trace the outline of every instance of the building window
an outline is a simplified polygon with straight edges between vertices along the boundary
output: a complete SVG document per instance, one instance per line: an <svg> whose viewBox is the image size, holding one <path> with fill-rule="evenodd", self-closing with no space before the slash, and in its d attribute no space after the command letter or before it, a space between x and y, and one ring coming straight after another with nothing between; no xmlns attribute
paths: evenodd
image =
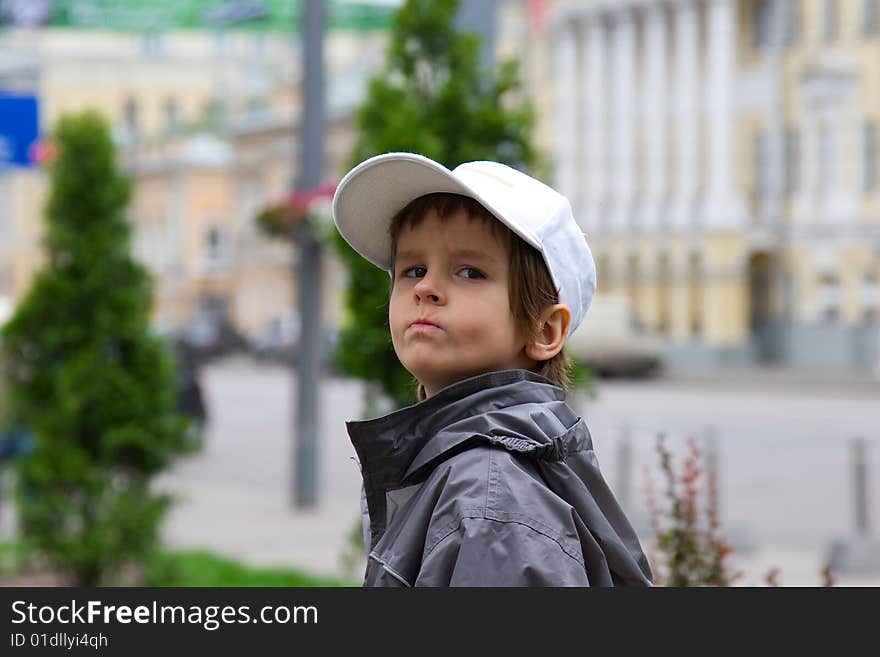
<svg viewBox="0 0 880 657"><path fill-rule="evenodd" d="M210 125L215 126L222 124L225 121L227 112L227 105L224 99L220 98L212 98L205 103L203 111L204 118Z"/></svg>
<svg viewBox="0 0 880 657"><path fill-rule="evenodd" d="M840 309L840 285L836 275L828 273L822 276L820 280L820 295L819 299L820 307L820 319L827 322L835 321L839 317Z"/></svg>
<svg viewBox="0 0 880 657"><path fill-rule="evenodd" d="M800 0L787 0L782 7L784 22L784 45L789 46L796 44L799 38L801 27Z"/></svg>
<svg viewBox="0 0 880 657"><path fill-rule="evenodd" d="M755 174L754 188L756 199L760 202L764 197L767 190L767 181L769 173L769 143L767 134L763 131L754 134L753 143L753 170Z"/></svg>
<svg viewBox="0 0 880 657"><path fill-rule="evenodd" d="M604 254L599 257L598 263L597 280L604 281L607 283L613 283L614 279L612 268L611 258L609 254Z"/></svg>
<svg viewBox="0 0 880 657"><path fill-rule="evenodd" d="M263 190L262 181L257 175L243 179L240 210L240 220L239 224L246 231L256 230L257 225L253 218L259 213L263 200Z"/></svg>
<svg viewBox="0 0 880 657"><path fill-rule="evenodd" d="M228 46L226 32L221 29L214 32L214 53L215 57L222 57L226 55Z"/></svg>
<svg viewBox="0 0 880 657"><path fill-rule="evenodd" d="M752 22L752 39L754 47L760 49L768 48L772 41L772 0L756 0L753 7Z"/></svg>
<svg viewBox="0 0 880 657"><path fill-rule="evenodd" d="M212 225L207 229L205 246L207 267L214 269L222 267L226 264L226 240L222 228L216 225Z"/></svg>
<svg viewBox="0 0 880 657"><path fill-rule="evenodd" d="M137 135L139 127L139 109L137 101L133 99L128 99L125 104L124 111L124 126L126 131L129 136L133 137Z"/></svg>
<svg viewBox="0 0 880 657"><path fill-rule="evenodd" d="M700 253L692 253L689 257L689 269L688 273L689 289L689 327L690 331L693 336L699 336L702 331L702 306L700 296L700 290L702 283L702 261Z"/></svg>
<svg viewBox="0 0 880 657"><path fill-rule="evenodd" d="M207 295L198 298L196 307L194 320L189 330L197 331L202 335L206 337L210 336L220 327L229 324L229 303L227 299L219 296L211 295Z"/></svg>
<svg viewBox="0 0 880 657"><path fill-rule="evenodd" d="M796 44L799 38L801 26L800 0L756 0L752 16L752 23L753 46L759 49L766 49L779 41L774 32L774 20L781 20L782 38L782 45L789 46ZM774 15L776 10L780 14ZM773 10L776 3L777 9Z"/></svg>
<svg viewBox="0 0 880 657"><path fill-rule="evenodd" d="M632 254L627 257L627 291L628 297L633 308L638 309L639 305L638 296L639 291L638 287L640 282L640 268L638 255ZM636 330L641 330L641 316L636 311L634 322Z"/></svg>
<svg viewBox="0 0 880 657"><path fill-rule="evenodd" d="M818 161L817 165L819 194L824 197L827 193L832 181L828 178L832 173L832 168L833 138L830 127L824 123L819 125L818 134Z"/></svg>
<svg viewBox="0 0 880 657"><path fill-rule="evenodd" d="M142 48L145 55L154 56L161 54L163 46L163 38L161 33L154 30L148 30L142 34Z"/></svg>
<svg viewBox="0 0 880 657"><path fill-rule="evenodd" d="M166 130L170 133L176 131L179 126L179 113L178 106L175 100L169 99L165 101L164 109Z"/></svg>
<svg viewBox="0 0 880 657"><path fill-rule="evenodd" d="M862 31L863 35L868 36L876 35L878 32L878 0L863 0L862 23Z"/></svg>
<svg viewBox="0 0 880 657"><path fill-rule="evenodd" d="M864 278L862 284L862 300L863 316L865 320L876 321L880 316L880 290L878 290L878 282L877 277L873 272L869 272Z"/></svg>
<svg viewBox="0 0 880 657"><path fill-rule="evenodd" d="M871 193L877 189L877 131L876 124L872 121L866 121L863 127L863 190L866 194Z"/></svg>
<svg viewBox="0 0 880 657"><path fill-rule="evenodd" d="M823 0L822 23L822 36L824 41L832 41L836 39L838 29L837 0Z"/></svg>
<svg viewBox="0 0 880 657"><path fill-rule="evenodd" d="M266 33L260 29L259 31L255 32L252 38L252 53L257 56L262 56L266 54L267 46L267 40Z"/></svg>
<svg viewBox="0 0 880 657"><path fill-rule="evenodd" d="M658 302L659 308L657 329L662 333L668 333L670 329L670 310L669 289L671 281L670 270L670 260L668 254L660 254L658 261L658 287L659 297Z"/></svg>
<svg viewBox="0 0 880 657"><path fill-rule="evenodd" d="M786 198L790 198L799 191L800 184L800 134L796 129L787 129L784 137L785 141L784 146L785 167L784 176L784 189Z"/></svg>
<svg viewBox="0 0 880 657"><path fill-rule="evenodd" d="M264 94L259 96L249 96L246 102L247 112L253 114L263 112L269 109L270 105L270 100Z"/></svg>

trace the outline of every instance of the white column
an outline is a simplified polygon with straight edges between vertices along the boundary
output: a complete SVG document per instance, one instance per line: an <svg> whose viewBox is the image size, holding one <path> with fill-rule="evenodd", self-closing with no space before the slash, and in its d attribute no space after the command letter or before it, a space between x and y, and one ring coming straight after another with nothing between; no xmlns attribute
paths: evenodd
<svg viewBox="0 0 880 657"><path fill-rule="evenodd" d="M614 147L612 174L614 179L613 188L612 226L616 230L622 230L630 227L633 205L633 197L635 185L635 131L636 127L635 68L635 31L634 18L630 10L625 9L613 16L614 25L612 37L613 45L613 61L611 69L613 77L613 106L612 110Z"/></svg>
<svg viewBox="0 0 880 657"><path fill-rule="evenodd" d="M735 81L736 15L736 2L732 0L709 0L707 4L707 48L706 97L708 132L708 194L705 221L707 226L717 228L742 225L745 216L743 203L733 177L735 152L734 147L734 129L733 94Z"/></svg>
<svg viewBox="0 0 880 657"><path fill-rule="evenodd" d="M576 43L573 23L567 21L561 25L557 34L556 57L557 61L556 94L557 133L556 146L556 188L572 202L576 182L577 139L575 138L577 127L577 107L573 97L577 82L576 77L577 62L576 57Z"/></svg>
<svg viewBox="0 0 880 657"><path fill-rule="evenodd" d="M608 59L607 53L608 45L607 23L601 15L592 15L587 19L585 53L585 87L586 91L584 101L587 117L585 160L585 181L588 222L590 228L595 229L607 226L607 200L609 196L608 184L610 180L607 174L609 165L608 148L608 79L607 75Z"/></svg>
<svg viewBox="0 0 880 657"><path fill-rule="evenodd" d="M858 175L862 158L862 153L860 147L859 130L861 126L860 115L851 98L844 100L832 113L832 117L828 124L832 134L832 154L831 175L827 213L829 218L833 221L844 223L854 221L857 210L857 200L860 181Z"/></svg>
<svg viewBox="0 0 880 657"><path fill-rule="evenodd" d="M570 199L573 205L574 217L584 231L592 224L591 207L587 182L589 166L588 152L590 137L589 133L590 109L588 105L589 92L587 74L588 61L586 39L588 30L583 16L578 16L574 21L573 28L576 45L575 55L577 59L575 97L577 102L576 121L576 132L570 136L576 145L576 169L574 185L574 197Z"/></svg>
<svg viewBox="0 0 880 657"><path fill-rule="evenodd" d="M642 86L645 95L642 105L642 131L645 148L644 159L645 176L641 217L642 227L647 230L656 230L662 224L668 184L667 168L668 164L667 145L668 111L667 100L670 95L667 79L667 19L665 7L656 2L645 9L643 63L644 80Z"/></svg>
<svg viewBox="0 0 880 657"><path fill-rule="evenodd" d="M804 113L804 117L800 125L800 160L794 164L800 167L800 184L795 199L794 220L803 222L812 221L816 214L820 196L819 165L819 124L812 110L808 108Z"/></svg>
<svg viewBox="0 0 880 657"><path fill-rule="evenodd" d="M695 203L698 181L697 175L698 157L697 135L699 115L698 110L697 69L699 53L698 42L698 15L694 0L677 0L673 6L675 27L675 95L676 99L675 204L671 219L674 228L682 228L692 225L695 219Z"/></svg>

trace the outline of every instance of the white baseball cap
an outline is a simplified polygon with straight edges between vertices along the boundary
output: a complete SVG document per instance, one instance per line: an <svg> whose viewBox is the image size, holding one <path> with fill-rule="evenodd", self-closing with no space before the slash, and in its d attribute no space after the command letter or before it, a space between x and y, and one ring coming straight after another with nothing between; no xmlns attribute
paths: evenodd
<svg viewBox="0 0 880 657"><path fill-rule="evenodd" d="M569 201L562 195L540 181L501 163L486 161L466 162L451 170L420 154L400 152L382 154L366 160L355 167L340 182L333 198L332 213L339 232L355 251L383 270L390 271L392 249L389 227L394 216L410 202L424 195L441 192L457 194L475 199L508 228L541 253L559 293L559 302L567 306L572 313L569 335L579 326L591 303L596 287L596 270L594 260L584 235L574 218Z"/></svg>

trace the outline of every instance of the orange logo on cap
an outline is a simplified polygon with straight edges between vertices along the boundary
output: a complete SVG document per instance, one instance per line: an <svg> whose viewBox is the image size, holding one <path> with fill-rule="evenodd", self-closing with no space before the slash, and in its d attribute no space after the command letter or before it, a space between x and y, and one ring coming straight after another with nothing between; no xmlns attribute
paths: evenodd
<svg viewBox="0 0 880 657"><path fill-rule="evenodd" d="M477 163L473 163L465 165L462 167L469 171L474 171L476 172L492 178L509 187L513 187L514 183L512 180L506 179L498 175L496 172L488 170Z"/></svg>

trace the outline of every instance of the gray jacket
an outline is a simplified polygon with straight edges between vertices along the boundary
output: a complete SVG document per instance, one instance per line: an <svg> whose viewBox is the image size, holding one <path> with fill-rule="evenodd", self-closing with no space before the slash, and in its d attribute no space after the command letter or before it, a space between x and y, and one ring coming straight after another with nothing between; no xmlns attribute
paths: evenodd
<svg viewBox="0 0 880 657"><path fill-rule="evenodd" d="M524 370L510 370L479 375L448 386L429 399L373 420L347 422L347 429L360 461L364 483L365 543L369 551L364 586L575 586L652 585L652 574L635 532L602 477L587 427L565 402L565 392L543 377Z"/></svg>

